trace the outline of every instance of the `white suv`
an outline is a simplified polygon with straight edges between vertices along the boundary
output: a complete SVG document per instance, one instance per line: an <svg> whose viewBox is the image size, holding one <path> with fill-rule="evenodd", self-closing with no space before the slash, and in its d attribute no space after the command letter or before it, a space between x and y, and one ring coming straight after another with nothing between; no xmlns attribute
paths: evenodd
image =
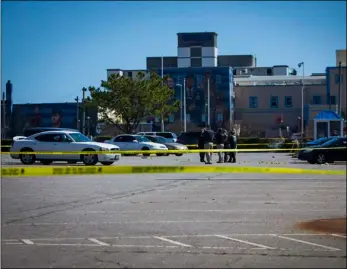
<svg viewBox="0 0 347 269"><path fill-rule="evenodd" d="M160 150L167 151L168 149L165 145L158 143L151 142L149 139L143 136L139 135L133 135L125 134L123 135L119 135L106 142L106 143L110 143L116 145L121 149L119 150L125 150L129 151L134 150ZM167 154L164 152L162 153L158 153L155 155L160 156ZM143 156L148 156L151 154L143 153Z"/></svg>
<svg viewBox="0 0 347 269"><path fill-rule="evenodd" d="M177 141L177 135L175 133L169 132L141 132L137 134L139 135L150 136L160 136L165 138L168 143L176 143Z"/></svg>

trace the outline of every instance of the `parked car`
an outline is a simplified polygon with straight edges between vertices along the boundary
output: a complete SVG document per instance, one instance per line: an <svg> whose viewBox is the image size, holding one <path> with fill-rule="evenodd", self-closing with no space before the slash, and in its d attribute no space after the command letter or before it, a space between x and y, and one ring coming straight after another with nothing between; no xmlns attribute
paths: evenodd
<svg viewBox="0 0 347 269"><path fill-rule="evenodd" d="M336 136L331 136L333 137L324 137L314 140L307 142L304 144L304 147L308 147L312 146L319 145L323 144L330 140L334 138L336 138Z"/></svg>
<svg viewBox="0 0 347 269"><path fill-rule="evenodd" d="M171 143L166 141L165 138L164 138L160 136L154 136L146 135L145 137L149 139L151 141L155 143L157 143L165 145L169 150L187 150L188 148L182 144L178 143ZM178 156L182 156L183 154L181 153L177 153L174 155Z"/></svg>
<svg viewBox="0 0 347 269"><path fill-rule="evenodd" d="M122 150L158 150L163 151L163 153L158 153L155 155L160 156L161 156L165 154L164 150L165 151L169 149L163 144L160 144L152 142L147 138L143 136L139 135L123 134L125 135L119 135L106 142L109 143L116 145ZM151 154L147 153L143 153L142 155L144 156L148 156Z"/></svg>
<svg viewBox="0 0 347 269"><path fill-rule="evenodd" d="M298 155L298 159L307 161L312 164L319 163L317 164L330 163L337 161L347 161L347 137L336 137L320 145L316 145L302 149Z"/></svg>
<svg viewBox="0 0 347 269"><path fill-rule="evenodd" d="M69 131L65 130L63 131L53 131L41 132L20 140L14 141L14 143L10 150L10 154L13 159L20 159L23 164L29 165L39 161L44 165L48 165L55 161L66 161L69 163L76 163L80 161L87 165L94 165L100 161L103 165L110 165L119 160L121 155L116 151L119 151L119 147L114 145L103 143L94 142L79 132ZM34 152L72 152L73 151L79 152L86 151L104 151L104 154L44 154L35 154ZM32 154L18 154L18 152L33 152Z"/></svg>
<svg viewBox="0 0 347 269"><path fill-rule="evenodd" d="M177 139L177 143L179 143L185 145L190 149L196 149L200 135L201 135L201 131L187 131L189 132L184 132L179 135ZM214 143L215 145L215 140L214 139ZM214 147L215 148L217 146L214 146Z"/></svg>
<svg viewBox="0 0 347 269"><path fill-rule="evenodd" d="M167 142L171 143L175 143L177 140L177 135L175 133L171 132L140 132L136 135L140 135L144 136L148 135L153 136L160 136L165 138Z"/></svg>

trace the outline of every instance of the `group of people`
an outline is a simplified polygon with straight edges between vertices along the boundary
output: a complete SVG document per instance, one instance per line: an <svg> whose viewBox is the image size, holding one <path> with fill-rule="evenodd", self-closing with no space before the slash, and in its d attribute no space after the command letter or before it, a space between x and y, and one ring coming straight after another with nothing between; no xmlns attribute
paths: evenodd
<svg viewBox="0 0 347 269"><path fill-rule="evenodd" d="M198 143L198 149L204 149L213 150L213 143L215 142L217 149L237 149L237 139L235 131L233 129L228 135L228 131L220 127L215 134L212 130L208 124L202 131ZM217 163L221 163L225 162L236 163L236 151L231 152L218 152L218 159ZM200 152L200 161L208 164L212 164L212 152Z"/></svg>

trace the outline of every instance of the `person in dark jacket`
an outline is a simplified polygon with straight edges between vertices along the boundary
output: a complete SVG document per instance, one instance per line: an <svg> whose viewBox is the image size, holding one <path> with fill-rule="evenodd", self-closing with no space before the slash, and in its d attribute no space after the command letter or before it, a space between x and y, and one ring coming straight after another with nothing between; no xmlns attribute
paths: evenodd
<svg viewBox="0 0 347 269"><path fill-rule="evenodd" d="M204 129L202 129L201 133L198 140L198 149L204 149L204 139L203 135ZM200 162L205 162L205 153L203 152L199 152L200 160Z"/></svg>
<svg viewBox="0 0 347 269"><path fill-rule="evenodd" d="M214 132L211 130L209 125L207 125L202 135L203 135L204 145L204 149L211 150L213 149L213 144ZM206 159L206 164L212 164L212 152L207 152L205 153Z"/></svg>
<svg viewBox="0 0 347 269"><path fill-rule="evenodd" d="M224 161L225 163L230 161L231 157L231 152L224 152ZM229 134L224 144L224 149L230 149L230 137Z"/></svg>
<svg viewBox="0 0 347 269"><path fill-rule="evenodd" d="M237 147L237 139L236 134L234 130L232 130L229 137L230 149L235 149L236 151ZM230 157L229 162L234 163L236 162L236 152L234 151L232 152L230 152Z"/></svg>
<svg viewBox="0 0 347 269"><path fill-rule="evenodd" d="M217 131L215 138L216 138L216 143L217 149L224 149L224 144L228 137L226 130L222 128L219 128ZM223 163L224 159L223 156L223 152L218 152L218 163Z"/></svg>

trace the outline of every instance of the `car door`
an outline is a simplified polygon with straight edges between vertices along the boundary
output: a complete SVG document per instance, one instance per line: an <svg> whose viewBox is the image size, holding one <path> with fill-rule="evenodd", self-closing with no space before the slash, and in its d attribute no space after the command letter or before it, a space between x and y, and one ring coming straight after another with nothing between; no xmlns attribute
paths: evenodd
<svg viewBox="0 0 347 269"><path fill-rule="evenodd" d="M346 138L342 138L338 140L338 142L335 147L337 148L335 150L334 148L335 160L338 161L346 161L347 159L347 140Z"/></svg>
<svg viewBox="0 0 347 269"><path fill-rule="evenodd" d="M35 142L33 146L35 151L38 152L47 152L47 154L36 154L36 158L39 159L53 159L57 156L52 152L56 152L56 144L55 146L57 139L58 139L57 134L43 134L35 137L36 142ZM51 153L53 154L49 154L49 153Z"/></svg>
<svg viewBox="0 0 347 269"><path fill-rule="evenodd" d="M54 137L54 145L53 143L56 152L66 152L69 154L59 154L54 157L57 159L64 160L68 160L79 159L79 154L71 154L72 152L79 151L79 148L77 144L73 142L71 138L68 135L64 134L59 134Z"/></svg>
<svg viewBox="0 0 347 269"><path fill-rule="evenodd" d="M128 136L124 136L124 140L126 145L126 150L138 150L139 148L139 144L140 143L136 142L133 141L137 141L135 137L130 135L126 135Z"/></svg>

